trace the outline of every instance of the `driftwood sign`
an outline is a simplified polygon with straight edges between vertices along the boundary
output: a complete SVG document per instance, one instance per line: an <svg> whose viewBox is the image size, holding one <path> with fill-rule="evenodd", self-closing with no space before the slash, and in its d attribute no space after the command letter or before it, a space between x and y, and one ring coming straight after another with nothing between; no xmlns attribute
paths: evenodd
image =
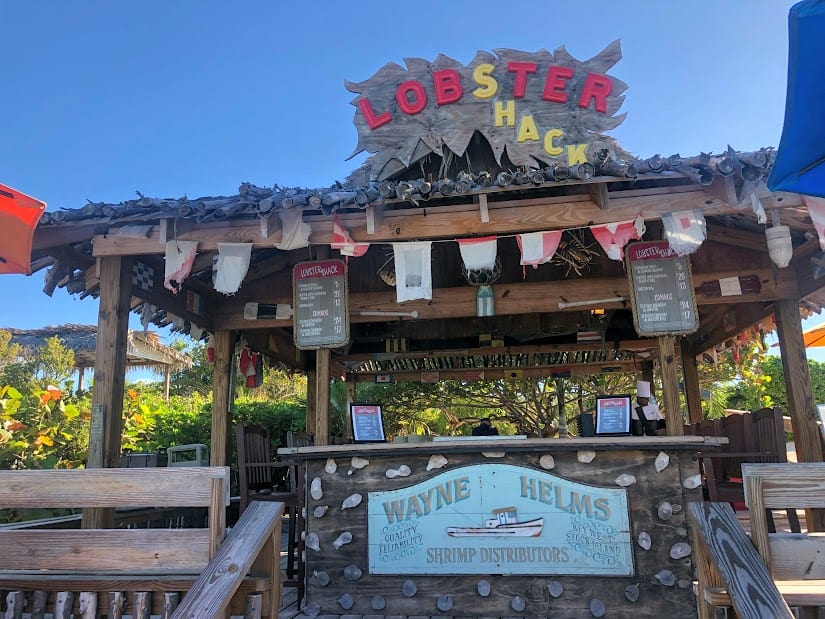
<svg viewBox="0 0 825 619"><path fill-rule="evenodd" d="M623 102L624 83L606 73L621 59L620 43L615 41L592 59L580 61L571 56L562 45L552 53L545 50L530 52L498 48L494 53L479 51L467 66L441 54L432 62L417 58L405 59L406 68L390 62L364 82L346 82L347 89L357 94L352 103L356 108L354 121L360 139L353 155L365 150L376 154L371 160L370 176L378 181L432 153L446 157L442 145L456 156L463 156L474 133L478 131L487 139L498 163L505 151L509 161L517 166L540 167L556 162L571 166L587 161L587 148L623 121L625 114L616 115Z"/></svg>

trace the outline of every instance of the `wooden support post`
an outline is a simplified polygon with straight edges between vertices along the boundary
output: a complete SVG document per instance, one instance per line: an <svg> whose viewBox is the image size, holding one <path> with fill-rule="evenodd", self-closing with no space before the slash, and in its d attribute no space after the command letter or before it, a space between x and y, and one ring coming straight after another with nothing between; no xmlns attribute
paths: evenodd
<svg viewBox="0 0 825 619"><path fill-rule="evenodd" d="M315 431L316 407L316 392L317 382L316 377L317 373L314 369L306 371L307 381L306 410L306 431L312 433Z"/></svg>
<svg viewBox="0 0 825 619"><path fill-rule="evenodd" d="M280 230L280 220L277 213L270 213L260 219L260 237L262 241L269 239L274 233Z"/></svg>
<svg viewBox="0 0 825 619"><path fill-rule="evenodd" d="M345 436L349 437L353 437L352 420L350 413L350 405L357 399L357 384L354 373L346 373L346 400L345 423Z"/></svg>
<svg viewBox="0 0 825 619"><path fill-rule="evenodd" d="M479 194L479 201L480 221L483 223L489 223L490 220L488 206L487 195L482 193L483 194Z"/></svg>
<svg viewBox="0 0 825 619"><path fill-rule="evenodd" d="M86 468L120 467L122 420L128 333L128 316L131 293L131 259L119 257L103 257L101 263L100 292L94 373L94 386L92 400L92 411ZM105 528L113 526L114 518L113 509L84 509L83 524L84 528Z"/></svg>
<svg viewBox="0 0 825 619"><path fill-rule="evenodd" d="M792 427L797 458L799 462L823 462L823 455L817 423L817 417L812 397L812 389L808 364L803 340L798 298L775 302L775 309L778 339L780 345L782 362ZM816 531L823 531L825 528L817 528ZM819 525L825 525L824 519Z"/></svg>
<svg viewBox="0 0 825 619"><path fill-rule="evenodd" d="M668 335L658 337L660 370L662 381L662 400L665 410L665 416L667 427L667 434L671 436L679 436L684 435L684 422L680 406L678 382L678 375L676 369L675 336Z"/></svg>
<svg viewBox="0 0 825 619"><path fill-rule="evenodd" d="M170 397L171 376L171 372L169 366L164 367L164 397L166 402L168 402Z"/></svg>
<svg viewBox="0 0 825 619"><path fill-rule="evenodd" d="M602 210L608 210L609 206L609 194L608 189L605 183L590 183L586 186L593 202Z"/></svg>
<svg viewBox="0 0 825 619"><path fill-rule="evenodd" d="M227 449L228 444L231 401L232 395L232 366L234 355L234 331L218 331L214 334L215 358L213 373L213 397L211 435L210 464L214 466L226 466L228 462Z"/></svg>
<svg viewBox="0 0 825 619"><path fill-rule="evenodd" d="M698 368L695 355L691 354L687 340L682 338L680 342L680 348L682 363L683 375L688 413L688 418L691 423L699 423L704 420L704 416L701 405L701 396L698 372Z"/></svg>
<svg viewBox="0 0 825 619"><path fill-rule="evenodd" d="M330 349L320 349L316 351L316 395L315 426L314 433L316 445L327 445L329 434L330 367L331 357L331 353Z"/></svg>
<svg viewBox="0 0 825 619"><path fill-rule="evenodd" d="M384 214L384 206L368 205L366 208L366 227L368 235L374 235L382 223Z"/></svg>

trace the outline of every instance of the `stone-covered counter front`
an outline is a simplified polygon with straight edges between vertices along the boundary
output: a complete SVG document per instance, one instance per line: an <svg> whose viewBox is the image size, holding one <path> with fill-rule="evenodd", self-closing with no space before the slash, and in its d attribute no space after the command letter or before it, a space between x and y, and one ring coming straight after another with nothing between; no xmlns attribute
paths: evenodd
<svg viewBox="0 0 825 619"><path fill-rule="evenodd" d="M305 614L424 615L507 617L696 617L696 605L691 585L694 573L685 504L702 498L697 451L713 446L716 439L701 437L616 437L591 439L485 440L311 447L279 451L305 461L307 489L306 565L308 581Z"/></svg>

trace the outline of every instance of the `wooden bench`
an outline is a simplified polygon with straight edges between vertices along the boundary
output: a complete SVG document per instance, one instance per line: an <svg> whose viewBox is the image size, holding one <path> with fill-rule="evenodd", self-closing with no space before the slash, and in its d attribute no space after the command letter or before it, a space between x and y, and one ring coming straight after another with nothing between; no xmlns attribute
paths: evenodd
<svg viewBox="0 0 825 619"><path fill-rule="evenodd" d="M751 542L744 532L724 533L708 528L709 539L695 538L696 560L699 577L699 617L709 617L712 607L733 605L739 615L745 617L781 617L785 614L746 614L738 608L735 590L742 587L742 582L750 584L744 589L751 594L756 590L766 591L764 582L760 581L758 586L750 581L749 569L758 569L760 563L787 606L800 608L803 617L817 617L818 607L825 607L825 533L772 532L769 521L769 511L783 509L825 509L825 463L783 463L767 464L745 463L742 467L746 499L750 515L752 547L758 551L758 555L745 555ZM699 523L696 503L690 506L691 518L697 523L694 532L700 533L705 525ZM732 530L739 525L731 509L727 530ZM731 566L736 568L726 572L723 565L725 554ZM719 550L712 560L708 552L715 545ZM717 511L714 516L717 524L723 520ZM719 506L711 503L704 506Z"/></svg>
<svg viewBox="0 0 825 619"><path fill-rule="evenodd" d="M4 617L20 617L24 606L34 619L53 612L55 619L74 617L120 617L127 613L137 619L157 615L164 617L224 617L228 611L235 615L277 617L280 595L280 527L283 503L255 504L226 537L226 508L229 503L229 467L175 467L167 468L44 470L30 471L0 471L0 508L205 508L205 526L196 528L62 529L0 529L0 591L7 592ZM192 613L191 608L200 608L194 598L207 597L211 614Z"/></svg>

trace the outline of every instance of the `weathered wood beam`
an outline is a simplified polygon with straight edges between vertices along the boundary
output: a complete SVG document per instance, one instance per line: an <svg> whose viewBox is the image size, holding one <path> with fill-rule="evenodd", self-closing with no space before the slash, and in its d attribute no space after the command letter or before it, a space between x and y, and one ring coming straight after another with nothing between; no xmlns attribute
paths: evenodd
<svg viewBox="0 0 825 619"><path fill-rule="evenodd" d="M816 413L813 401L809 370L803 337L799 309L799 300L795 298L775 302L775 312L777 323L777 334L779 341L787 394L797 454L799 462L822 462L823 458Z"/></svg>
<svg viewBox="0 0 825 619"><path fill-rule="evenodd" d="M365 208L366 224L366 231L368 235L375 235L376 229L380 226L384 216L385 208L383 205L370 205Z"/></svg>
<svg viewBox="0 0 825 619"><path fill-rule="evenodd" d="M701 405L701 399L700 386L696 356L691 354L688 350L689 346L685 338L680 338L680 347L686 400L688 412L688 419L690 423L698 423L702 421L704 417Z"/></svg>
<svg viewBox="0 0 825 619"><path fill-rule="evenodd" d="M101 261L101 291L99 303L97 338L94 373L95 378L92 402L92 414L86 467L91 468L120 467L123 402L125 387L126 357L128 330L128 317L131 282L131 259L118 257L109 257ZM107 525L113 526L113 510L91 509L84 511L83 528L103 528Z"/></svg>
<svg viewBox="0 0 825 619"><path fill-rule="evenodd" d="M767 242L764 234L758 234L724 227L709 225L707 228L707 241L710 241L746 249L763 253L767 253Z"/></svg>
<svg viewBox="0 0 825 619"><path fill-rule="evenodd" d="M593 183L587 185L588 192L593 202L602 210L608 210L610 207L609 193L606 183Z"/></svg>
<svg viewBox="0 0 825 619"><path fill-rule="evenodd" d="M315 418L315 426L313 430L315 439L315 445L327 445L329 441L329 423L331 364L331 352L329 348L316 350L316 359Z"/></svg>
<svg viewBox="0 0 825 619"><path fill-rule="evenodd" d="M232 382L234 353L234 332L230 330L220 330L214 332L215 361L213 371L213 399L212 412L210 462L211 466L225 466L229 464L227 454L230 443L228 431L230 420L231 400L233 396Z"/></svg>
<svg viewBox="0 0 825 619"><path fill-rule="evenodd" d="M488 203L487 194L480 194L478 198L479 200L479 207L480 221L483 223L489 223L490 219Z"/></svg>
<svg viewBox="0 0 825 619"><path fill-rule="evenodd" d="M559 303L584 302L608 297L629 298L629 285L626 277L559 280L546 282L519 282L492 285L497 315L541 313L564 311L581 311L589 306L559 307ZM762 287L759 293L720 297L697 296L697 305L744 303L774 300L796 292L795 278L781 274L774 275L772 270L757 271L730 271L693 274L695 287L700 287L704 282L742 275L758 275ZM418 320L427 320L476 316L475 287L465 287L434 289L432 300L417 300L404 303L404 311L418 311ZM361 311L398 312L395 291L382 292L354 293L349 295L349 310L351 323L397 321L398 317L360 316ZM243 302L229 299L218 307L213 315L215 328L243 329L277 327L290 327L293 320L244 320L243 315ZM281 303L292 304L291 290L276 290L260 296L259 303ZM592 304L594 308L617 309L629 307L629 301Z"/></svg>
<svg viewBox="0 0 825 619"><path fill-rule="evenodd" d="M677 358L675 348L675 335L666 335L658 337L659 347L659 366L663 384L662 396L665 412L667 434L671 436L684 436L684 421L680 406L679 391L678 391Z"/></svg>
<svg viewBox="0 0 825 619"><path fill-rule="evenodd" d="M271 212L260 219L260 237L261 241L266 241L270 239L270 237L276 233L281 231L280 219L276 212Z"/></svg>
<svg viewBox="0 0 825 619"><path fill-rule="evenodd" d="M452 238L470 236L474 234L507 234L573 228L633 219L640 215L645 219L660 219L663 213L691 209L702 209L706 215L734 214L737 210L699 189L688 191L652 193L648 190L618 191L611 194L611 206L609 211L602 210L585 195L563 196L494 202L489 201L490 223L481 223L478 214L478 203L450 206L388 210L372 236L367 234L365 212L340 214L340 219L355 241L391 243L424 239ZM245 242L271 247L276 237L261 244L258 220L235 220L218 223L203 224L181 236L181 240L199 240L199 251L215 250L218 242ZM94 256L111 255L136 255L162 253L155 231L148 239L126 239L111 235L94 237ZM304 218L313 227L310 244L329 244L332 239L332 219L323 215ZM788 199L782 207L797 206Z"/></svg>
<svg viewBox="0 0 825 619"><path fill-rule="evenodd" d="M67 226L69 225L49 226L39 226L35 229L32 246L32 252L60 246L71 245L89 240L101 232L101 228L105 229L108 226L102 226L99 222L95 223Z"/></svg>

